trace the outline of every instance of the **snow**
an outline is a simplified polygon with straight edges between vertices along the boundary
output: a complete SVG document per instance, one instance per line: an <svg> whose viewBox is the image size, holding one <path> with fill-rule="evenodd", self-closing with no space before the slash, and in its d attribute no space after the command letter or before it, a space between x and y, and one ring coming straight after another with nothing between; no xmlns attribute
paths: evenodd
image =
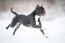
<svg viewBox="0 0 65 43"><path fill-rule="evenodd" d="M46 34L49 38L45 38L44 35L40 31L39 29L36 28L26 27L22 25L20 26L20 28L16 31L15 35L13 36L12 32L13 33L15 27L14 28L10 28L7 30L6 27L11 21L14 16L12 17L12 16L10 12L6 12L2 14L6 14L5 17L2 16L2 18L0 18L0 43L65 43L65 17L61 17L50 21L44 21L44 20L42 20L42 26L43 26L43 29L45 31ZM10 15L9 15L10 14ZM8 15L8 16L7 16ZM11 15L11 16L10 15ZM45 29L44 29L45 28Z"/></svg>

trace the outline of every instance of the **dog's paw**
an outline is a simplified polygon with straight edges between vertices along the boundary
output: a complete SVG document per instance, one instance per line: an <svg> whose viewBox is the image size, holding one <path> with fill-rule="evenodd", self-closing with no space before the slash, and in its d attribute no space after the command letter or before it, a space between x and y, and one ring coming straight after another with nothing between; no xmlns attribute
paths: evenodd
<svg viewBox="0 0 65 43"><path fill-rule="evenodd" d="M15 32L12 34L15 35Z"/></svg>
<svg viewBox="0 0 65 43"><path fill-rule="evenodd" d="M8 27L5 28L8 29Z"/></svg>

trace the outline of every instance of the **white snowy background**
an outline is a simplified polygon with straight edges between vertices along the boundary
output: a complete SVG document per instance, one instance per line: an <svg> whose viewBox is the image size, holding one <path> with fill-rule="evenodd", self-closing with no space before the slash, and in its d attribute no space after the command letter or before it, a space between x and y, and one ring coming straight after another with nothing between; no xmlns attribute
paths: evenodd
<svg viewBox="0 0 65 43"><path fill-rule="evenodd" d="M16 0L0 0L0 43L65 43L65 0L18 0L20 1ZM40 5L42 4L46 11L46 13L45 17L41 17L42 26L44 27L42 27L45 32L45 33L48 37L49 38L45 38L43 34L41 33L39 29L36 28L26 27L22 25L20 27L16 32L14 36L12 34L14 30L15 26L14 28L9 28L7 31L6 26L7 28L8 24L10 24L12 20L15 15L10 12L10 8L13 7L13 10L17 12L18 14L22 14L27 15L31 13L35 8L37 4L41 4Z"/></svg>

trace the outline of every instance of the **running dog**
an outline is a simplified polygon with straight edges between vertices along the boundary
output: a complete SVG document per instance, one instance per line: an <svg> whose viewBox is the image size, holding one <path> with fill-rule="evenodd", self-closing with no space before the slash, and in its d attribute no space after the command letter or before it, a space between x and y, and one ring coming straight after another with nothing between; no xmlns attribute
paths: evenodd
<svg viewBox="0 0 65 43"><path fill-rule="evenodd" d="M28 26L32 26L34 28L40 28L40 31L45 35L43 30L41 29L41 25L40 18L38 18L39 25L36 25L35 17L36 15L39 16L44 16L46 13L45 8L44 10L43 6L41 6L37 5L35 9L32 13L27 16L23 15L19 15L14 11L12 9L14 8L11 8L11 11L14 15L15 13L15 16L12 21L11 24L10 24L5 28L8 29L10 27L15 27L16 24L16 27L13 33L13 35L14 35L16 31L20 26L22 24L25 26L30 27Z"/></svg>

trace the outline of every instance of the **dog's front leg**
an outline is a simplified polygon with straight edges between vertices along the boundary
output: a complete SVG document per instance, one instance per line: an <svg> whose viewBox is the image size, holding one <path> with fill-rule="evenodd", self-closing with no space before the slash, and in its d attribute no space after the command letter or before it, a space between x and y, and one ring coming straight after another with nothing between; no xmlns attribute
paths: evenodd
<svg viewBox="0 0 65 43"><path fill-rule="evenodd" d="M33 21L32 23L32 27L37 28L41 28L41 22L39 20L39 25L36 25Z"/></svg>
<svg viewBox="0 0 65 43"><path fill-rule="evenodd" d="M42 28L40 28L40 30L47 39L49 37L47 36L46 36Z"/></svg>
<svg viewBox="0 0 65 43"><path fill-rule="evenodd" d="M32 27L37 28L41 28L41 26L37 25L32 25Z"/></svg>
<svg viewBox="0 0 65 43"><path fill-rule="evenodd" d="M16 26L15 31L14 29L13 36L15 34L16 30L20 27L20 23L17 23Z"/></svg>
<svg viewBox="0 0 65 43"><path fill-rule="evenodd" d="M32 27L37 28L41 28L41 26L40 25L36 25L35 22L35 21L32 17L31 19L31 15L29 19L32 26Z"/></svg>
<svg viewBox="0 0 65 43"><path fill-rule="evenodd" d="M38 21L40 26L41 26L41 22L39 17Z"/></svg>

